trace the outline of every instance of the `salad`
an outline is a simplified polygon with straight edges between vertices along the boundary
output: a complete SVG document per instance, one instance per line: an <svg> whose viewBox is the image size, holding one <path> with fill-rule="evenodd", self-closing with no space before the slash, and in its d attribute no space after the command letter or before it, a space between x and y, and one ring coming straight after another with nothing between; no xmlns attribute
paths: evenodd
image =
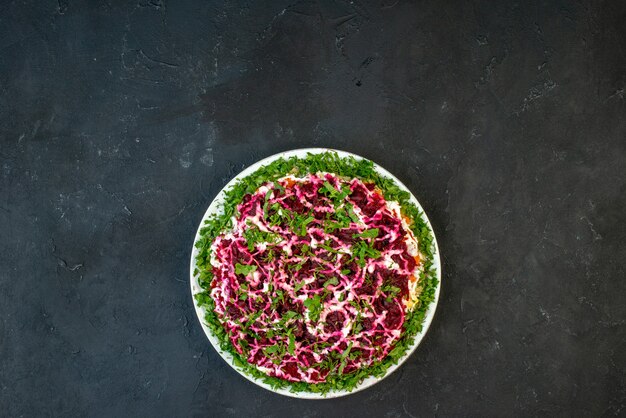
<svg viewBox="0 0 626 418"><path fill-rule="evenodd" d="M351 390L368 375L380 376L406 352L415 334L420 331L427 306L434 296L437 280L432 270L433 256L432 235L417 208L409 202L409 194L375 171L370 161L341 157L329 152L277 160L238 182L227 194L222 213L208 220L196 245L199 251L194 272L203 290L195 296L198 304L205 309L207 324L220 341L221 347L232 355L236 366L273 386L297 391L326 392L330 390Z"/></svg>

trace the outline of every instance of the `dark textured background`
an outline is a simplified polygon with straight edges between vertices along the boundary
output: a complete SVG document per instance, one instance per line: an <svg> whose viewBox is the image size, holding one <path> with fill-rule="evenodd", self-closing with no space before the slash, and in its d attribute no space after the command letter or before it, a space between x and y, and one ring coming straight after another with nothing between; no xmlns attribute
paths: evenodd
<svg viewBox="0 0 626 418"><path fill-rule="evenodd" d="M402 0L334 2L154 0L120 1L2 1L0 26L0 416L290 416L371 415L388 417L445 415L590 416L625 414L626 105L626 2L455 1L411 2ZM294 400L269 393L238 376L211 348L195 317L188 282L188 262L195 229L211 199L232 176L258 159L283 150L309 146L332 146L369 157L393 172L412 189L431 217L442 249L444 268L442 295L435 320L422 345L397 373L369 390L338 400L315 402Z"/></svg>

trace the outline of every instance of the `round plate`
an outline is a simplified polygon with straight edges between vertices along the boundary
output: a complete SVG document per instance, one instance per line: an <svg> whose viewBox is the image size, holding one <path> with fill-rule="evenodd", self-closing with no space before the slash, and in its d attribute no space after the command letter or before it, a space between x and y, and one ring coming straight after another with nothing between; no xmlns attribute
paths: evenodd
<svg viewBox="0 0 626 418"><path fill-rule="evenodd" d="M411 201L420 209L423 218L428 225L432 232L434 249L433 260L433 266L438 282L435 292L434 300L429 305L423 323L422 331L416 334L411 345L404 356L395 365L391 365L384 376L380 377L369 376L350 392L343 390L334 390L324 394L308 392L291 392L287 389L274 389L269 385L245 373L234 366L232 356L220 349L219 341L204 321L205 311L196 304L194 295L203 291L193 273L195 269L195 260L199 250L194 246L200 238L200 230L211 215L219 213L224 202L224 193L234 185L238 180L251 174L262 166L282 157L287 158L295 156L304 158L308 153L315 154L330 152L335 152L340 157L353 157L360 161L364 158L354 154L338 150L323 148L307 148L278 153L262 160L245 169L230 181L218 194L207 209L196 233L191 253L190 268L190 279L192 298L197 315L204 331L213 347L228 364L245 378L258 385L273 392L292 397L306 399L322 399L340 397L362 390L375 384L388 376L401 366L415 350L425 335L432 321L439 298L441 283L441 268L439 250L432 226L420 204L407 187L385 169L374 163L375 170L380 174L391 179L402 189L410 193Z"/></svg>

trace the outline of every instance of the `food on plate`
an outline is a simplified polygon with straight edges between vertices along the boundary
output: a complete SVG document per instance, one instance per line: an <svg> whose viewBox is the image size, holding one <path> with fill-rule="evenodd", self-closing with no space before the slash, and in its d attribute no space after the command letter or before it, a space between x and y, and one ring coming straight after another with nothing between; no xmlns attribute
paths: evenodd
<svg viewBox="0 0 626 418"><path fill-rule="evenodd" d="M409 195L373 169L372 162L326 154L309 154L306 158L280 159L244 179L228 192L222 215L210 220L202 231L196 269L203 291L196 296L199 305L205 307L207 322L221 342L221 348L231 353L236 366L276 387L288 387L294 391L326 392L333 389L350 390L368 375L380 376L405 353L420 328L428 304L433 298L437 280L432 273L432 235L416 207L409 202Z"/></svg>

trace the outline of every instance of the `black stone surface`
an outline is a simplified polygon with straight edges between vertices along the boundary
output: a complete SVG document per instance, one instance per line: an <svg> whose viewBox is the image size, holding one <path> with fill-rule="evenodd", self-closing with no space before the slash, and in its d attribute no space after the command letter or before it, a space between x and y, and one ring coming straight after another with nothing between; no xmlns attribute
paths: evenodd
<svg viewBox="0 0 626 418"><path fill-rule="evenodd" d="M94 1L3 1L0 24L0 416L409 416L592 416L625 414L626 108L626 2L506 1L411 2L402 0L325 2L259 1L212 2L184 0ZM371 389L339 400L311 402L274 395L244 380L219 358L203 334L193 309L188 282L189 251L200 218L219 189L241 169L275 152L307 146L329 146L362 154L389 169L412 189L433 221L445 261L442 294L434 323L421 346L399 371Z"/></svg>

